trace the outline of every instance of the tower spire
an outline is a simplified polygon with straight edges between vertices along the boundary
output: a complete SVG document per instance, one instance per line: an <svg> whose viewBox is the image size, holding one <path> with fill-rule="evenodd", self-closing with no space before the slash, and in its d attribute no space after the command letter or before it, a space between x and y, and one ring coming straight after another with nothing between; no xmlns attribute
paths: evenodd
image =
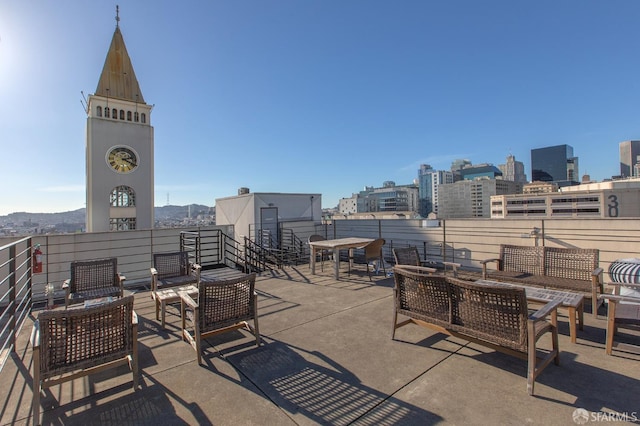
<svg viewBox="0 0 640 426"><path fill-rule="evenodd" d="M119 13L119 5L116 5L116 18L115 16L116 23L116 27L119 27L119 20L120 22Z"/></svg>

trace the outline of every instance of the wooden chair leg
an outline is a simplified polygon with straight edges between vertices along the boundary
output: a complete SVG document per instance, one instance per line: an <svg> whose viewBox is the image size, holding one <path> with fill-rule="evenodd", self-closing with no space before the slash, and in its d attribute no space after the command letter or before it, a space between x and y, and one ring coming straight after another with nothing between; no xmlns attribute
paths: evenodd
<svg viewBox="0 0 640 426"><path fill-rule="evenodd" d="M536 341L534 333L531 332L534 331L530 329L528 335L528 355L527 378L527 390L529 395L533 395L536 371Z"/></svg>
<svg viewBox="0 0 640 426"><path fill-rule="evenodd" d="M33 353L33 365L34 369L33 384L32 388L33 390L32 408L33 418L33 425L40 425L40 395L41 391L40 368L40 361L39 348L34 348Z"/></svg>
<svg viewBox="0 0 640 426"><path fill-rule="evenodd" d="M612 355L613 342L615 331L615 315L616 305L615 301L609 300L608 309L607 323L606 340L606 355Z"/></svg>

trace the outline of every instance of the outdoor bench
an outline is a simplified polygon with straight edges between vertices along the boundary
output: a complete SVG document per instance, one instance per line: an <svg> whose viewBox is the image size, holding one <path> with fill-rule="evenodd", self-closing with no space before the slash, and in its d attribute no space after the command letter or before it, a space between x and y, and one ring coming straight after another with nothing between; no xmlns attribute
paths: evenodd
<svg viewBox="0 0 640 426"><path fill-rule="evenodd" d="M481 261L482 267L482 279L507 282L550 289L582 293L592 301L592 315L597 317L597 310L600 302L598 295L603 293L602 270L599 266L599 250L540 246L522 246L501 244L499 258L488 259ZM498 265L495 270L487 268L487 264L494 262Z"/></svg>
<svg viewBox="0 0 640 426"><path fill-rule="evenodd" d="M445 334L461 338L528 361L527 376L527 391L532 396L536 378L551 361L559 365L558 335L557 326L545 320L547 316L555 313L561 302L556 300L546 304L533 314L529 314L526 296L524 289L515 287L483 285L450 277L423 273L425 268L404 265L394 267L395 293L395 303L392 338L395 339L395 330L411 322ZM539 358L536 347L539 338L547 332L551 332L552 348ZM398 314L409 318L398 323Z"/></svg>

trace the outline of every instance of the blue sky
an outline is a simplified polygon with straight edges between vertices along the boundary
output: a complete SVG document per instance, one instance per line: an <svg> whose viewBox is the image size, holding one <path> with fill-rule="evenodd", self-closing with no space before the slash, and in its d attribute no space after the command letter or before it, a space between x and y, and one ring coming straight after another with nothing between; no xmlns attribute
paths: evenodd
<svg viewBox="0 0 640 426"><path fill-rule="evenodd" d="M619 173L618 143L640 138L640 39L637 32L640 4L638 0L415 0L247 0L209 1L119 0L121 30L146 102L155 106L150 120L155 129L155 205L215 204L215 199L235 195L239 187L249 187L252 192L322 193L324 207L330 207L366 186L381 186L385 180L407 185L416 177L420 163L448 170L453 159L464 158L476 163L502 164L510 153L523 163L530 179L530 149L561 144L572 145L580 163L580 172L600 180ZM115 26L115 2L99 1L0 0L0 146L3 150L1 215L16 211L57 212L85 207L85 116L80 95L94 93Z"/></svg>

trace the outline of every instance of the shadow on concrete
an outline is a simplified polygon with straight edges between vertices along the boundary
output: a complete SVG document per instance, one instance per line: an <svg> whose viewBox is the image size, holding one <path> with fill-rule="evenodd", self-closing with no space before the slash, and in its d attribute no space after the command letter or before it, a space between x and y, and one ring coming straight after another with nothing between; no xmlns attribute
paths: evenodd
<svg viewBox="0 0 640 426"><path fill-rule="evenodd" d="M271 340L258 349L224 355L225 359L231 364L269 399L297 422L296 417L302 416L318 424L345 425L351 424L374 425L413 424L432 424L442 421L441 417L425 410L396 399L392 396L362 384L356 376L317 351L309 351L277 341Z"/></svg>

